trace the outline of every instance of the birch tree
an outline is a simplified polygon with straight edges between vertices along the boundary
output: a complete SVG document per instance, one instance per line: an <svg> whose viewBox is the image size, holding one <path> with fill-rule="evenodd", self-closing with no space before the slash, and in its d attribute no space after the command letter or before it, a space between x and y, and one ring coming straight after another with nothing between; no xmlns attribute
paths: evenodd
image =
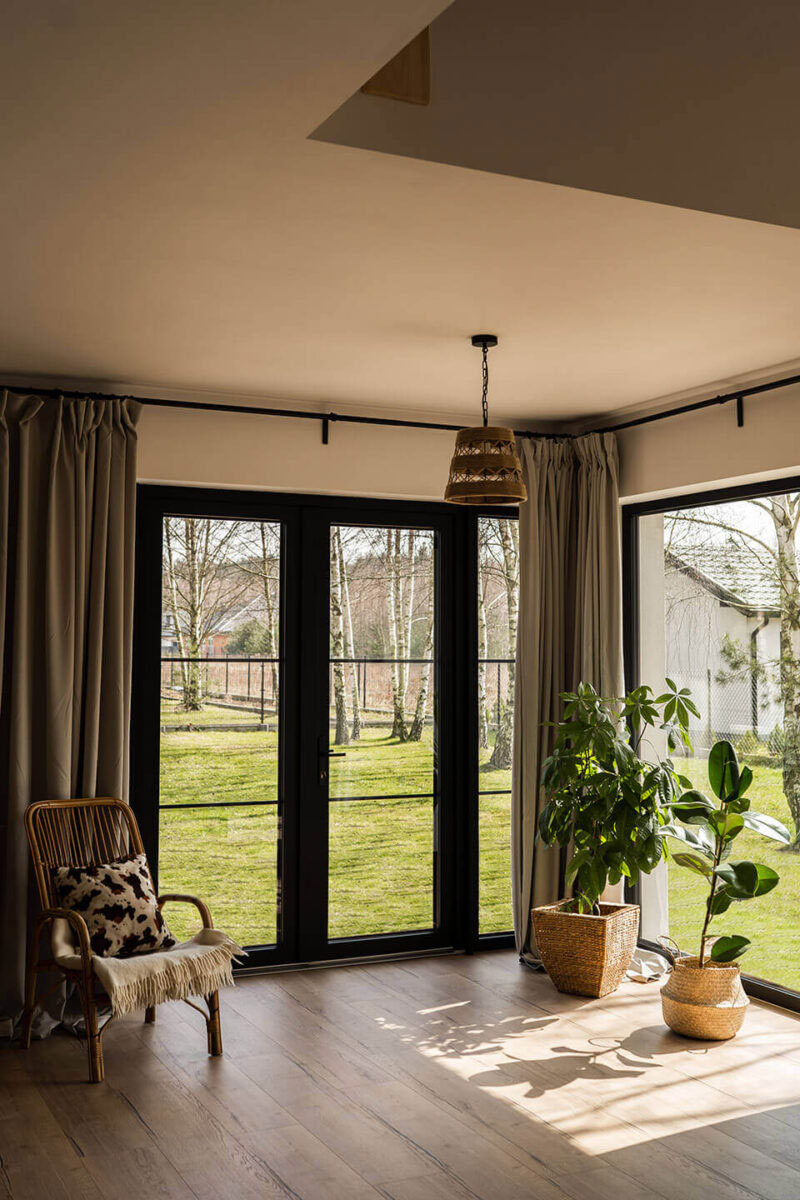
<svg viewBox="0 0 800 1200"><path fill-rule="evenodd" d="M510 519L500 519L496 522L501 554L501 574L506 604L507 656L508 660L505 698L502 705L498 729L490 763L495 768L510 768L512 760L515 681L515 661L518 619L519 557L519 540L518 521Z"/></svg>
<svg viewBox="0 0 800 1200"><path fill-rule="evenodd" d="M355 659L355 643L353 629L352 609L350 597L349 570L340 526L335 526L331 535L337 539L337 554L339 569L339 579L344 615L343 633L344 637L344 657L350 660L352 719L350 734L352 741L360 740L361 730L361 708Z"/></svg>
<svg viewBox="0 0 800 1200"><path fill-rule="evenodd" d="M348 725L345 686L344 667L341 660L344 656L344 616L343 611L340 561L341 553L341 544L335 529L330 539L330 613L331 651L335 716L335 734L334 741L336 745L348 744L350 739Z"/></svg>
<svg viewBox="0 0 800 1200"><path fill-rule="evenodd" d="M241 569L240 522L202 518L166 517L164 521L163 556L163 602L171 618L181 657L182 707L187 711L197 711L203 707L203 688L200 658L207 640L218 627L222 618L246 593L250 581Z"/></svg>

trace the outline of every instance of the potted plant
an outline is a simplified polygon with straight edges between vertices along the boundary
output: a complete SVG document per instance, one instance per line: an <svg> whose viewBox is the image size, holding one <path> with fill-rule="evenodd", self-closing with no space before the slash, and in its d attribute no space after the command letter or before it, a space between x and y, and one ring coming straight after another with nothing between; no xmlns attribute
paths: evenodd
<svg viewBox="0 0 800 1200"><path fill-rule="evenodd" d="M648 686L637 687L622 699L601 697L590 684L581 683L575 693L563 693L564 716L557 729L553 750L543 766L542 783L547 801L539 819L538 836L545 844L574 848L566 873L566 883L573 886L573 897L532 910L532 924L538 952L555 986L563 992L599 997L613 991L623 979L637 942L640 912L637 905L604 903L600 899L608 884L617 884L623 877L635 884L640 874L652 871L664 854L662 827L668 819L666 805L691 783L677 776L670 760L646 762L639 753L648 730L657 727L666 731L670 750L679 738L689 747L688 726L690 712L699 716L687 689L680 690L669 680L667 692L656 697Z"/></svg>
<svg viewBox="0 0 800 1200"><path fill-rule="evenodd" d="M788 846L792 840L788 828L772 817L751 811L747 792L754 778L748 766L740 770L735 750L727 740L715 743L708 757L708 777L717 805L697 789L689 789L669 806L677 821L663 826L662 834L682 841L684 848L670 856L675 864L702 876L707 882L708 888L697 956L674 956L673 971L661 992L664 1020L676 1032L694 1038L721 1040L733 1037L741 1026L748 1001L741 984L739 958L751 946L748 938L727 932L710 937L712 923L736 904L767 894L779 883L779 875L772 867L746 860L732 861L730 856L735 840L745 828Z"/></svg>

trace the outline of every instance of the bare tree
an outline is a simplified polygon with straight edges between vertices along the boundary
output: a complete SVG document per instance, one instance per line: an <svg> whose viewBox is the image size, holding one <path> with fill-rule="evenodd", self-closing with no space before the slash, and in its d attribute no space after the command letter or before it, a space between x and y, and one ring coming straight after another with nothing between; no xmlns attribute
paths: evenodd
<svg viewBox="0 0 800 1200"><path fill-rule="evenodd" d="M479 728L479 749L489 748L489 716L487 702L487 676L488 640L487 613L487 595L489 576L485 568L486 546L486 521L479 521L478 526L479 553L478 608L478 636L479 640L478 657L478 706Z"/></svg>
<svg viewBox="0 0 800 1200"><path fill-rule="evenodd" d="M203 693L201 668L198 662L206 642L219 625L222 618L246 593L249 583L238 562L241 522L200 518L165 517L164 525L163 588L165 605L170 613L181 656L182 706L187 711L197 711L202 707Z"/></svg>
<svg viewBox="0 0 800 1200"><path fill-rule="evenodd" d="M515 663L518 617L519 560L518 521L504 518L497 521L497 529L501 551L501 575L505 593L507 624L507 656L510 661L507 668L506 695L502 706L497 734L490 761L492 766L498 768L509 768L512 760L515 678Z"/></svg>
<svg viewBox="0 0 800 1200"><path fill-rule="evenodd" d="M350 659L350 670L352 713L351 738L354 742L360 739L361 731L361 708L355 659L352 611L350 598L349 575L347 560L344 550L341 527L335 526L331 535L336 538L339 578L344 614L344 657Z"/></svg>
<svg viewBox="0 0 800 1200"><path fill-rule="evenodd" d="M432 661L421 665L420 680L414 713L408 734L408 742L420 742L424 728L432 670ZM428 619L426 638L424 645L423 657L429 659L433 656L434 629L433 612Z"/></svg>
<svg viewBox="0 0 800 1200"><path fill-rule="evenodd" d="M393 720L391 736L405 743L407 736L405 717L405 680L400 661L403 656L404 634L403 591L401 566L402 556L401 547L402 531L398 529L387 529L387 582L389 621L389 640L391 659L391 680L392 688Z"/></svg>
<svg viewBox="0 0 800 1200"><path fill-rule="evenodd" d="M330 541L330 600L331 622L331 650L335 715L335 744L348 744L350 739L348 726L343 659L344 655L344 618L343 613L340 558L341 544L334 531Z"/></svg>

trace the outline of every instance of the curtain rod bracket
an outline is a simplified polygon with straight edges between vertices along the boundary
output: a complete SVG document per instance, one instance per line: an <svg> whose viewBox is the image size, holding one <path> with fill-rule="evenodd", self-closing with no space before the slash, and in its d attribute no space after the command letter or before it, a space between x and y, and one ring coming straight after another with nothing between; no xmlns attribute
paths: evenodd
<svg viewBox="0 0 800 1200"><path fill-rule="evenodd" d="M741 428L744 424L744 417L743 396L739 394L736 398L736 405L737 427Z"/></svg>
<svg viewBox="0 0 800 1200"><path fill-rule="evenodd" d="M322 445L329 445L329 417L322 417Z"/></svg>

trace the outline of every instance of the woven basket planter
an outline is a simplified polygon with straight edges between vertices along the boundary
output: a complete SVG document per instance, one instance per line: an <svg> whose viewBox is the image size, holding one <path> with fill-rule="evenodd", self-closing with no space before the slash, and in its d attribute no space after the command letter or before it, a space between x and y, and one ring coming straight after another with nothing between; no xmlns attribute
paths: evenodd
<svg viewBox="0 0 800 1200"><path fill-rule="evenodd" d="M557 903L533 909L531 914L533 930L540 957L555 987L561 992L599 998L615 990L624 977L636 946L639 926L639 907L635 905L600 903L600 916L562 911L569 901L563 900Z"/></svg>
<svg viewBox="0 0 800 1200"><path fill-rule="evenodd" d="M708 963L700 970L697 957L688 957L675 960L672 972L661 991L662 1010L665 1023L676 1033L701 1040L726 1040L734 1037L742 1025L749 1001L742 985L739 965Z"/></svg>

